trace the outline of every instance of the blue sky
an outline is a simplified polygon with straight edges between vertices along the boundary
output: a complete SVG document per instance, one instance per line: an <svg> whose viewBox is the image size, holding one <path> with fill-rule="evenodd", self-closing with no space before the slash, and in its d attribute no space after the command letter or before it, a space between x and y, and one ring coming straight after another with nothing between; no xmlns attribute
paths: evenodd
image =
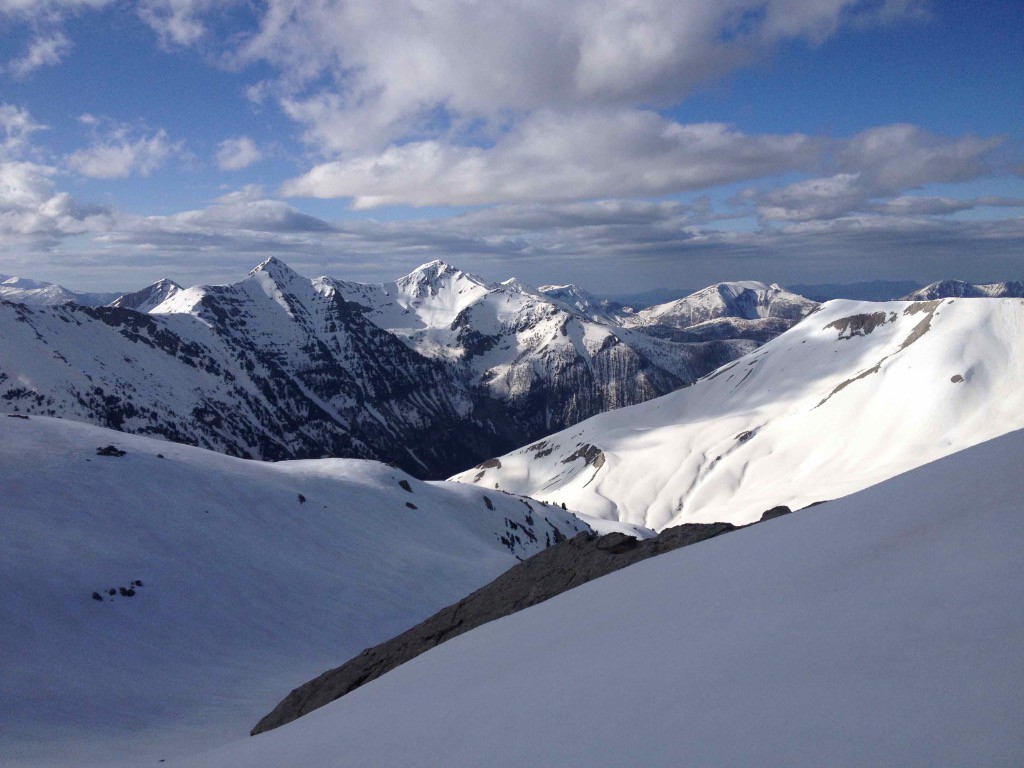
<svg viewBox="0 0 1024 768"><path fill-rule="evenodd" d="M574 281L604 294L750 278L793 283L958 277L979 281L1024 278L1024 12L1019 2L962 3L915 0L594 0L551 3L450 0L140 0L0 0L0 271L87 289L129 289L166 275L182 283L231 281L271 254L306 274L386 280L438 256L493 279L514 275L535 283Z"/></svg>

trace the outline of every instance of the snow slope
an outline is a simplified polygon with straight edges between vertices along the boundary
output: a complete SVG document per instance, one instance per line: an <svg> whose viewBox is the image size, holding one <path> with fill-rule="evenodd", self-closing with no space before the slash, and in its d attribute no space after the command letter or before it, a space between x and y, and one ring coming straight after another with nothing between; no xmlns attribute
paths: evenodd
<svg viewBox="0 0 1024 768"><path fill-rule="evenodd" d="M919 303L831 301L788 332L689 387L653 401L602 415L452 478L556 502L591 515L634 523L658 530L682 522L753 522L766 510L781 504L796 510L818 501L838 498L955 451L1024 426L1024 300L996 299L989 301L949 300Z"/></svg>
<svg viewBox="0 0 1024 768"><path fill-rule="evenodd" d="M404 630L486 583L554 538L555 528L568 535L587 527L567 512L498 493L450 483L421 483L383 464L353 460L319 460L270 464L232 458L204 450L55 419L0 417L0 660L0 762L4 765L149 765L187 749L212 746L243 733L296 684ZM125 456L98 456L97 449L113 443ZM135 589L133 597L107 594L122 587Z"/></svg>
<svg viewBox="0 0 1024 768"><path fill-rule="evenodd" d="M1024 764L1024 611L1024 517L1019 504L1024 492L1024 435L1019 431L904 474L855 495L644 561L452 640L342 698L282 728L168 766L195 768L369 767L646 766L1007 766Z"/></svg>

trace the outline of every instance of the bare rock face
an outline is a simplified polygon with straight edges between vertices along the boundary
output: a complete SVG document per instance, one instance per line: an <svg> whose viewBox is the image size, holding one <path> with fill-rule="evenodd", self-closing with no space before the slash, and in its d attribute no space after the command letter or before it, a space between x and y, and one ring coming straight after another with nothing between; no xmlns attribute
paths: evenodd
<svg viewBox="0 0 1024 768"><path fill-rule="evenodd" d="M618 532L600 536L585 532L530 557L464 599L444 609L415 627L375 647L366 650L343 665L327 672L295 689L254 727L252 735L275 729L333 701L438 645L483 624L532 606L599 577L654 556L735 530L736 526L726 523L686 524L664 530L657 537L641 540Z"/></svg>

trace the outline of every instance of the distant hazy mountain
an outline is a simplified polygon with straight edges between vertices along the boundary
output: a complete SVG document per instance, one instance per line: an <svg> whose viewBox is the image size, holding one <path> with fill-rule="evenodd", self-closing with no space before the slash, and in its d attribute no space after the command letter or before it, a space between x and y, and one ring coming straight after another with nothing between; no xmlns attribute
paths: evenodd
<svg viewBox="0 0 1024 768"><path fill-rule="evenodd" d="M905 300L927 300L962 297L969 298L993 298L1024 297L1024 282L1006 282L990 284L973 284L958 280L947 280L936 282L914 291L906 296Z"/></svg>
<svg viewBox="0 0 1024 768"><path fill-rule="evenodd" d="M851 493L911 468L1024 425L1024 303L1015 299L979 302L954 301L871 303L834 301L756 351L716 371L690 387L649 402L599 416L458 475L455 479L563 504L588 514L659 529L686 522L750 522L772 507L786 505L793 509Z"/></svg>
<svg viewBox="0 0 1024 768"><path fill-rule="evenodd" d="M694 292L693 288L657 288L646 291L628 294L616 295L612 297L615 302L637 310L660 304L670 302Z"/></svg>
<svg viewBox="0 0 1024 768"><path fill-rule="evenodd" d="M12 301L37 306L46 306L57 305L67 302L73 302L86 306L101 306L116 298L118 293L96 293L74 292L60 285L13 276L0 275L0 300Z"/></svg>
<svg viewBox="0 0 1024 768"><path fill-rule="evenodd" d="M920 287L920 283L912 281L893 281L877 280L873 281L844 284L816 284L812 285L794 284L787 286L790 291L819 302L835 299L845 299L869 301L886 301L897 300Z"/></svg>
<svg viewBox="0 0 1024 768"><path fill-rule="evenodd" d="M558 298L514 279L492 284L440 261L433 261L393 283L372 285L320 278L317 285L338 291L364 318L392 334L420 354L449 366L453 377L502 405L520 435L532 440L600 412L649 399L689 383L715 367L752 349L757 343L740 338L718 339L692 344L652 337L647 328L622 328L618 314L572 286L557 287Z"/></svg>
<svg viewBox="0 0 1024 768"><path fill-rule="evenodd" d="M817 307L817 303L777 286L754 281L736 281L716 284L675 301L653 306L619 318L620 323L627 327L643 329L647 333L679 342L696 342L720 339L745 339L762 343L778 335L794 325Z"/></svg>

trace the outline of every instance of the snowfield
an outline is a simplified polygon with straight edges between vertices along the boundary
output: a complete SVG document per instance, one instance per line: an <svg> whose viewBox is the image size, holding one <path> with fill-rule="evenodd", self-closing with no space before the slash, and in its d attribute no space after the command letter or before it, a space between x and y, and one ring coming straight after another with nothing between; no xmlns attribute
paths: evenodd
<svg viewBox="0 0 1024 768"><path fill-rule="evenodd" d="M1024 299L949 299L932 303L831 301L781 336L686 388L649 402L606 413L455 476L456 480L544 499L598 517L659 529L685 522L752 522L777 504L795 509L850 494L917 466L1024 426Z"/></svg>
<svg viewBox="0 0 1024 768"><path fill-rule="evenodd" d="M457 484L420 482L384 464L354 460L316 460L270 464L232 458L204 450L55 419L0 417L0 714L0 761L4 766L53 765L81 766L148 765L246 734L258 718L300 682L404 630L484 584L554 539L555 528L569 536L588 527L562 510ZM110 445L126 455L99 456L96 450Z"/></svg>
<svg viewBox="0 0 1024 768"><path fill-rule="evenodd" d="M227 768L478 766L762 766L1024 765L1024 594L1023 433L1016 432L925 466L845 498L648 560L458 637L292 724L168 766Z"/></svg>

